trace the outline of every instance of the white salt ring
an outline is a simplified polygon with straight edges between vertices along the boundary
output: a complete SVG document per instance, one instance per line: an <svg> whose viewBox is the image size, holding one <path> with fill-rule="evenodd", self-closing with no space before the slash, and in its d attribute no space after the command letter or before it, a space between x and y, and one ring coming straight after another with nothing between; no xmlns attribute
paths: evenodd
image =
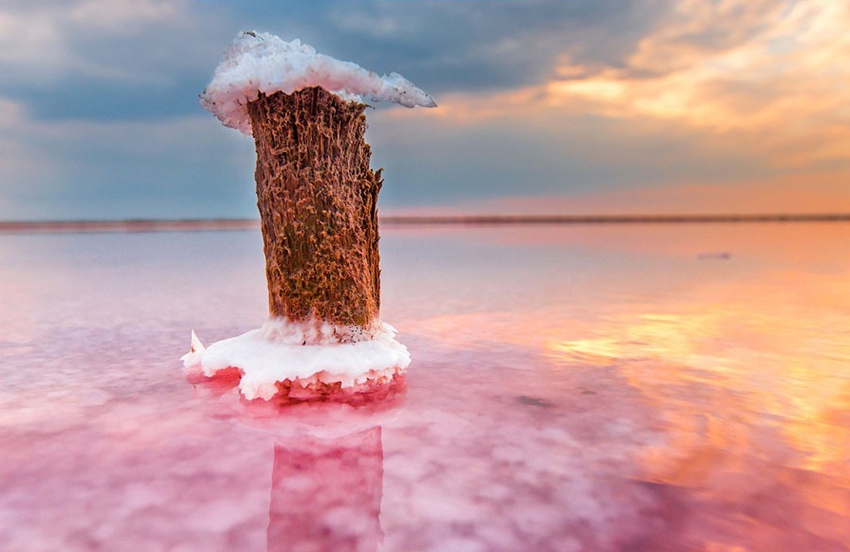
<svg viewBox="0 0 850 552"><path fill-rule="evenodd" d="M181 358L187 373L200 373L209 377L229 368L237 368L242 374L239 384L239 392L249 400L257 398L270 400L281 391L278 384L288 380L305 389L318 384L337 387L344 391L353 391L391 382L394 376L404 374L410 363L410 356L407 348L395 339L395 330L387 324L381 324L381 331L364 340L346 343L305 344L267 339L264 329L253 330L236 337L225 339L205 348L193 331L190 351ZM301 323L291 323L297 330Z"/></svg>

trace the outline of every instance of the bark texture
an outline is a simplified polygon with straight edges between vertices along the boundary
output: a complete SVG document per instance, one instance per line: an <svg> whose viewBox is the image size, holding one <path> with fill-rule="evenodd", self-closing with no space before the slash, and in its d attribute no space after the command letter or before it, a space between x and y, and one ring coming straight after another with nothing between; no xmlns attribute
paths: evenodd
<svg viewBox="0 0 850 552"><path fill-rule="evenodd" d="M380 278L378 243L377 198L382 184L381 171L373 172L370 167L371 150L364 138L366 123L363 104L346 101L315 86L290 94L280 92L267 96L262 94L248 105L256 147L257 161L255 176L266 262L270 314L296 321L318 320L338 325L368 328L379 318Z"/></svg>

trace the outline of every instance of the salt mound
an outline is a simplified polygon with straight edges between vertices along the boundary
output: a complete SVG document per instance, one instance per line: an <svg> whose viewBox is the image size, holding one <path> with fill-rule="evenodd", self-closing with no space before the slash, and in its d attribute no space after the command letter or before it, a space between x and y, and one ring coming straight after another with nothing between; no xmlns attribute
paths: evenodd
<svg viewBox="0 0 850 552"><path fill-rule="evenodd" d="M202 106L214 114L226 126L237 129L247 135L253 134L246 104L257 99L260 93L268 95L278 92L289 94L305 88L318 86L349 101L362 101L362 95L373 101L392 101L407 107L437 107L431 96L397 73L381 76L354 63L339 60L316 52L314 48L297 40L287 42L272 34L242 31L226 50L212 80L200 96Z"/></svg>
<svg viewBox="0 0 850 552"><path fill-rule="evenodd" d="M395 376L403 374L410 363L410 355L405 346L395 340L395 329L383 323L381 331L370 338L352 342L316 344L293 342L289 339L280 340L270 339L267 328L253 330L239 336L219 341L205 348L193 331L190 351L182 357L187 373L201 373L207 377L222 371L235 368L241 372L239 390L245 398L270 400L286 386L301 389L328 388L354 392L391 382Z"/></svg>

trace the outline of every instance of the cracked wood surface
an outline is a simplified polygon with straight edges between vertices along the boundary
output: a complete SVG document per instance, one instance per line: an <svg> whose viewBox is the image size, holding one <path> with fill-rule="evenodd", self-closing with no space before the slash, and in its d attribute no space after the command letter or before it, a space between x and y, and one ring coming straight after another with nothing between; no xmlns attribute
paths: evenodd
<svg viewBox="0 0 850 552"><path fill-rule="evenodd" d="M364 138L366 124L364 104L346 101L315 86L290 94L279 92L269 96L263 95L248 105L255 141L257 160L255 176L266 262L270 316L286 316L293 321L316 320L342 326L368 328L378 320L380 304L380 276L378 242L377 197L382 184L381 170L372 171L370 167L371 150Z"/></svg>

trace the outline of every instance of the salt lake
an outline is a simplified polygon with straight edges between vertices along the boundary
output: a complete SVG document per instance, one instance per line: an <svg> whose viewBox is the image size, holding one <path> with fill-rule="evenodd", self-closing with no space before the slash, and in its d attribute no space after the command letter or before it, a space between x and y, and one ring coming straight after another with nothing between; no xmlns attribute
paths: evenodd
<svg viewBox="0 0 850 552"><path fill-rule="evenodd" d="M398 330L413 359L403 389L380 402L363 406L318 403L289 406L240 399L233 379L187 380L181 369L191 330L210 343L260 326L267 314L262 243L258 231L44 234L6 234L0 240L0 548L5 552L108 550L183 551L383 550L388 551L850 551L850 223L498 225L383 226L382 231L382 318Z"/></svg>

